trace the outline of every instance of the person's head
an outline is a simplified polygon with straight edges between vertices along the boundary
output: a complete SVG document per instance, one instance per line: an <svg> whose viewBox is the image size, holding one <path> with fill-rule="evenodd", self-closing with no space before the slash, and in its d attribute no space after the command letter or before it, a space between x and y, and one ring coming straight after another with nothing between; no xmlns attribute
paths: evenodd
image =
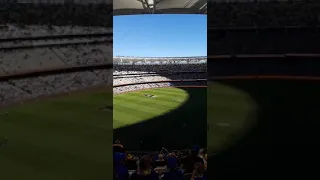
<svg viewBox="0 0 320 180"><path fill-rule="evenodd" d="M142 172L143 171L151 170L152 166L152 161L150 156L149 155L145 155L143 156L142 156L139 162L139 168Z"/></svg>
<svg viewBox="0 0 320 180"><path fill-rule="evenodd" d="M198 155L199 153L200 148L199 147L195 145L195 147L194 145L191 149L191 155Z"/></svg>
<svg viewBox="0 0 320 180"><path fill-rule="evenodd" d="M159 154L158 157L159 162L160 161L164 161L164 155L163 154Z"/></svg>
<svg viewBox="0 0 320 180"><path fill-rule="evenodd" d="M135 156L134 156L133 160L138 161L139 159L139 157Z"/></svg>
<svg viewBox="0 0 320 180"><path fill-rule="evenodd" d="M115 144L121 144L121 141L119 140L115 140Z"/></svg>
<svg viewBox="0 0 320 180"><path fill-rule="evenodd" d="M169 157L177 157L177 155L173 152L171 153L170 153L166 156Z"/></svg>
<svg viewBox="0 0 320 180"><path fill-rule="evenodd" d="M200 149L199 152L199 154L204 155L204 149Z"/></svg>

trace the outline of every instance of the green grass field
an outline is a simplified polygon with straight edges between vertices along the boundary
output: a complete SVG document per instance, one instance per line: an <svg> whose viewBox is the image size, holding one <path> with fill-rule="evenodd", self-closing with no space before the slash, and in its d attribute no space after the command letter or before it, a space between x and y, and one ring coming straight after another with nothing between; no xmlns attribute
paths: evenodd
<svg viewBox="0 0 320 180"><path fill-rule="evenodd" d="M203 147L208 146L210 152L217 152L229 146L234 141L242 137L244 132L254 123L257 107L249 95L242 90L218 83L210 83L208 88L161 88L138 91L113 96L113 122L111 118L112 114L111 101L111 95L101 91L86 92L29 102L0 110L0 143L3 136L8 136L8 145L0 148L0 179L20 180L39 179L57 180L111 179L112 150L110 147L113 137L121 140L128 149L136 150L141 148L139 144L142 140L147 150L157 150L162 146L176 148L184 148L197 144ZM210 127L207 132L207 123ZM207 108L207 98L209 103Z"/></svg>
<svg viewBox="0 0 320 180"><path fill-rule="evenodd" d="M206 88L157 88L155 89L144 90L115 95L113 100L114 106L113 113L114 111L114 121L113 126L115 129L114 134L115 138L120 139L128 149L133 150L141 149L139 146L141 140L145 146L145 150L158 150L163 146L170 148L187 148L194 144L197 144L205 146L206 138L206 102ZM151 97L146 95L154 95Z"/></svg>
<svg viewBox="0 0 320 180"><path fill-rule="evenodd" d="M14 106L0 110L0 143L5 135L8 137L8 145L0 147L0 179L11 180L77 180L100 179L112 179L112 150L109 145L112 144L112 112L107 110L103 110L103 107L111 105L111 94L98 90L100 91L85 92L51 98L39 101L27 102L22 105ZM4 112L8 112L7 116Z"/></svg>
<svg viewBox="0 0 320 180"><path fill-rule="evenodd" d="M251 99L250 95L243 91L234 87L222 84L215 82L208 82L208 126L209 124L208 133L208 137L207 141L208 149L210 153L217 153L222 150L233 144L233 142L241 138L247 130L251 128L256 119L257 108L258 108L253 99Z"/></svg>
<svg viewBox="0 0 320 180"><path fill-rule="evenodd" d="M149 147L158 147L157 143L164 145L169 145L173 144L177 147L182 147L182 143L186 147L196 143L195 139L199 141L199 137L208 142L202 144L208 147L210 153L216 153L232 144L232 142L242 137L245 132L255 121L255 115L257 108L255 104L248 94L238 89L225 85L217 83L211 83L208 88L160 88L130 92L114 96L114 121L113 126L116 130L115 137L119 137L129 144L129 148L134 147L134 150L138 148L133 142L139 144L140 140L145 140L143 136L149 136L156 141L147 143ZM156 97L149 97L145 95L153 95ZM172 140L172 143L164 142L167 141ZM202 132L208 133L204 136ZM180 100L180 102L174 101L175 100ZM165 128L165 133L162 132Z"/></svg>
<svg viewBox="0 0 320 180"><path fill-rule="evenodd" d="M158 89L146 90L131 92L123 94L117 95L114 98L114 110L113 108L114 115L113 119L114 119L113 127L116 129L121 127L126 126L148 120L169 112L177 108L187 101L189 96L187 92L182 89L174 88L160 88ZM154 95L154 97L149 97L145 95Z"/></svg>
<svg viewBox="0 0 320 180"><path fill-rule="evenodd" d="M237 141L231 144L227 141L228 148L225 148L217 154L209 158L208 172L213 179L231 179L235 177L255 178L263 175L270 174L270 168L265 167L272 167L276 173L282 171L285 166L288 169L306 169L307 173L301 173L310 176L309 171L313 167L319 156L319 131L320 123L319 118L320 92L320 85L319 81L313 80L290 79L286 76L281 79L228 79L218 80L209 84L208 91L212 99L221 99L216 103L211 99L209 106L213 112L208 115L212 117L212 121L218 121L220 116L224 119L233 119L240 122L243 118L244 125L240 126L240 131L233 136ZM217 103L222 101L230 102L238 98L232 106L222 104L220 107ZM209 137L214 138L214 133L222 135L218 130L212 131L211 127ZM248 114L248 120L244 119L245 116L236 116L231 112L238 112L238 114ZM252 129L247 126L253 123ZM223 111L231 111L229 115ZM217 89L217 85L224 88ZM229 130L226 130L226 138L227 136ZM222 126L221 131L225 129Z"/></svg>

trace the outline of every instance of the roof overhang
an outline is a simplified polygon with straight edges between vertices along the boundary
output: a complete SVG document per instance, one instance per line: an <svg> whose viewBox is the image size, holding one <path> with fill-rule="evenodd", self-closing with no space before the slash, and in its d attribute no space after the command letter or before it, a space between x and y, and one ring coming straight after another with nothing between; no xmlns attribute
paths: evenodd
<svg viewBox="0 0 320 180"><path fill-rule="evenodd" d="M206 14L207 10L207 0L115 0L117 1L113 1L113 15L128 15L149 14Z"/></svg>

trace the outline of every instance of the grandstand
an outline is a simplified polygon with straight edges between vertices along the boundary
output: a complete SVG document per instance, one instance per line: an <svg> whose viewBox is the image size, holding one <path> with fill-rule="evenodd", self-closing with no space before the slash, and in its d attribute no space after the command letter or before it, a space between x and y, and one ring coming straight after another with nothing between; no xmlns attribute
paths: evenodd
<svg viewBox="0 0 320 180"><path fill-rule="evenodd" d="M110 3L92 3L88 4L60 3L2 3L1 6L0 17L2 17L0 20L0 24L4 25L9 24L13 24L18 26L22 28L27 25L32 26L45 26L54 31L54 27L53 29L52 26L71 26L69 27L81 26L81 29L96 27L97 28L107 27L112 28L112 7ZM48 1L36 1L39 2L50 2ZM85 2L95 2L93 1L82 1ZM12 12L8 15L7 12ZM112 2L111 0L106 2Z"/></svg>
<svg viewBox="0 0 320 180"><path fill-rule="evenodd" d="M184 57L180 58L176 57L175 58L165 57L160 58L124 57L115 57L114 60L113 77L114 93L118 93L118 88L120 92L127 91L126 89L135 84L140 83L151 83L165 81L169 82L172 80L178 81L182 84L185 82L189 82L193 81L197 84L199 82L204 83L205 86L206 74L206 61L205 57ZM127 84L127 86L123 86L123 84Z"/></svg>
<svg viewBox="0 0 320 180"><path fill-rule="evenodd" d="M112 116L112 112L100 110L104 107L111 106L111 91L112 78L111 74L112 62L112 28L105 26L108 22L107 18L103 23L96 21L95 24L83 22L76 20L77 13L71 14L70 8L77 10L81 9L86 12L87 20L100 18L93 15L99 8L107 7L108 5L95 5L91 7L79 5L75 6L69 5L49 4L41 5L16 3L1 4L1 12L11 12L16 15L7 17L4 13L0 13L1 20L0 37L0 165L3 169L0 174L0 179L62 179L66 178L75 179L111 179L112 173L110 169L108 173L100 168L110 165L111 159L105 154L112 153L109 145L112 141L106 134L112 134L112 122L105 120ZM63 16L60 20L51 13L54 11ZM101 16L106 16L105 9L99 11ZM28 19L24 18L29 15Z"/></svg>
<svg viewBox="0 0 320 180"><path fill-rule="evenodd" d="M0 49L2 53L0 57L2 63L0 66L2 79L7 79L8 76L14 77L14 75L24 74L26 76L31 73L36 72L40 73L41 72L46 73L46 70L58 70L62 68L83 67L90 65L102 65L111 63L110 53L113 47L109 44L112 40L111 33L103 34L75 34L66 36L56 35L52 35L48 32L42 31L42 36L33 36L29 37L22 35L15 36L15 38L9 38L5 37L1 39ZM101 82L95 82L91 80L96 76L95 72L88 77L91 84L102 84L107 81L107 77L108 73L102 71L99 76L102 77ZM38 89L35 91L44 92L37 95L44 95L47 93L52 94L55 90L54 86L52 90L49 90L46 83L41 83L42 87L38 85ZM17 99L25 99L20 96L16 97L6 97L6 93L1 95L2 99L1 104L5 104L6 100L4 99L11 99L10 101ZM33 98L35 94L29 89L25 95L26 99L31 94ZM68 91L68 87L64 89L59 90L62 92ZM40 83L38 78L33 78L35 82ZM46 81L46 77L40 81L41 82ZM11 84L18 84L20 83L11 82ZM29 86L34 83L29 82ZM21 90L15 90L12 92L19 91ZM52 77L47 77L53 80ZM59 27L63 29L65 27ZM88 72L90 75L90 70Z"/></svg>
<svg viewBox="0 0 320 180"><path fill-rule="evenodd" d="M261 174L269 174L274 177L282 173L294 178L298 174L311 176L315 173L308 171L312 167L310 159L318 158L318 152L314 151L318 146L319 114L315 108L319 101L319 24L319 1L225 1L208 1L210 19L208 19L208 53L208 94L212 112L208 114L208 119L217 124L223 119L228 122L229 119L239 120L244 119L251 123L246 124L244 132L230 137L231 142L225 142L225 148L214 156L209 157L210 164L207 169L212 173L212 179L255 178ZM220 96L220 102L227 102L231 97L230 92L237 94L241 93L243 99L247 99L252 106L244 105L245 101L238 103L229 102L229 106L220 107L214 103ZM289 173L282 171L283 167L298 170L298 173ZM220 131L222 127L217 125L212 125L209 132ZM223 91L217 91L217 85L224 86ZM208 142L217 140L208 135ZM270 165L274 172L270 172L266 165ZM302 154L298 158L291 158L297 154ZM232 116L235 112L242 112L236 116ZM223 127L227 129L227 123Z"/></svg>

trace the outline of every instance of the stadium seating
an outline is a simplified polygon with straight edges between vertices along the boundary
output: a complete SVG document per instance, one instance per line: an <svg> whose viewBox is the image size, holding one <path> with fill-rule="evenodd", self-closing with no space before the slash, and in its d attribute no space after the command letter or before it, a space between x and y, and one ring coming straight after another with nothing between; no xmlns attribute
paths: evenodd
<svg viewBox="0 0 320 180"><path fill-rule="evenodd" d="M206 68L206 64L164 64L132 65L125 65L115 64L113 71L113 90L114 94L144 89L175 86L205 86L207 81L199 81L207 79Z"/></svg>
<svg viewBox="0 0 320 180"><path fill-rule="evenodd" d="M0 106L20 101L70 92L103 85L111 85L112 81L111 70L106 69L94 70L89 69L85 70L68 72L62 74L46 73L48 71L77 67L82 67L96 65L104 65L112 63L112 47L110 43L85 44L88 42L104 39L104 37L92 37L91 34L107 33L111 33L112 29L104 27L65 26L52 26L51 29L44 25L39 26L35 25L26 25L22 27L15 25L8 24L0 28L1 35L0 40ZM55 37L63 35L79 35L86 35L80 38L74 38L56 39ZM40 38L36 40L11 40L14 38ZM37 76L28 77L28 73L39 72ZM70 44L70 42L86 42L82 44ZM16 45L25 47L15 49ZM38 47L37 44L45 45L45 47ZM19 76L21 78L15 78L15 75ZM29 45L33 46L30 49ZM43 72L42 76L40 72Z"/></svg>
<svg viewBox="0 0 320 180"><path fill-rule="evenodd" d="M111 47L106 45L86 46L85 45L76 47L68 46L64 46L52 48L45 48L25 49L17 50L13 52L2 52L0 56L0 75L5 75L26 72L37 70L60 68L68 67L81 66L103 64L112 63L111 58L109 53L112 52ZM97 49L99 51L94 51Z"/></svg>
<svg viewBox="0 0 320 180"><path fill-rule="evenodd" d="M89 69L60 74L44 73L55 69L111 64L112 44L112 7L109 0L104 3L86 5L67 3L61 4L57 3L53 4L47 3L25 3L27 1L1 1L0 16L0 106L24 100L70 92L96 86L112 84L111 70L106 69L94 70ZM28 77L28 73L39 72L41 71L45 72L41 75ZM104 34L110 35L97 37L91 34ZM55 36L65 36L67 35L71 37L59 39ZM81 38L73 38L72 35L81 35ZM17 78L13 75L20 76Z"/></svg>
<svg viewBox="0 0 320 180"><path fill-rule="evenodd" d="M67 25L79 26L112 27L112 15L113 9L112 5L108 4L95 4L87 5L77 4L76 6L72 4L33 4L25 3L27 4L6 3L1 4L0 19L0 24L15 23L19 22L20 26L29 25L47 25L52 26L56 25L60 26ZM12 12L9 14L6 12Z"/></svg>
<svg viewBox="0 0 320 180"><path fill-rule="evenodd" d="M6 82L0 82L0 105L4 105L6 104L24 100L31 99L62 93L66 93L91 87L98 86L104 84L111 84L112 80L110 79L111 71L105 70L97 70L95 71L77 72L73 73L42 76L15 80L11 80Z"/></svg>
<svg viewBox="0 0 320 180"><path fill-rule="evenodd" d="M271 27L292 26L309 26L320 25L319 16L320 1L298 1L294 0L292 1L263 1L249 2L247 3L242 1L232 2L224 2L208 1L208 13L210 17L208 20L208 26L213 27L244 27L267 26Z"/></svg>
<svg viewBox="0 0 320 180"><path fill-rule="evenodd" d="M320 5L319 1L297 1L265 1L245 2L241 1L233 2L223 2L215 3L211 1L208 2L209 6L208 10L210 15L208 19L208 39L209 55L260 54L273 54L296 53L319 53L319 47L320 33L319 29L320 21L319 11Z"/></svg>

